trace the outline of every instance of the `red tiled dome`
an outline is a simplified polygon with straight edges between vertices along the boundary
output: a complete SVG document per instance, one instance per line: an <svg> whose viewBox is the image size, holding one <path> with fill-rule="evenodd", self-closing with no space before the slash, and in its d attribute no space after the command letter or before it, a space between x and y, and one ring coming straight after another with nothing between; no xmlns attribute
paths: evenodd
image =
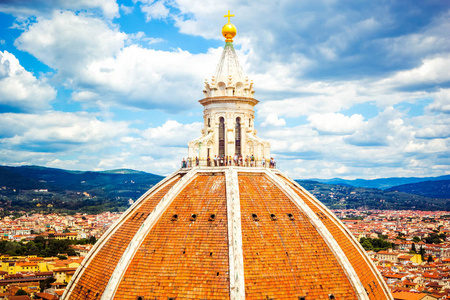
<svg viewBox="0 0 450 300"><path fill-rule="evenodd" d="M392 299L388 287L359 244L339 220L316 199L296 183L275 169L231 167L197 168L177 172L166 178L141 197L104 235L96 244L77 271L67 289L63 299L277 299L351 299Z"/></svg>

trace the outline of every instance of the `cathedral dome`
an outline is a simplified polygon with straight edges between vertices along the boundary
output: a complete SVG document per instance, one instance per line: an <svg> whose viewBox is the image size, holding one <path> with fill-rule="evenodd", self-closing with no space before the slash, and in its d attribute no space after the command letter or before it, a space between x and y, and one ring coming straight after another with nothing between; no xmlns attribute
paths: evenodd
<svg viewBox="0 0 450 300"><path fill-rule="evenodd" d="M303 188L276 169L234 167L196 168L178 171L167 177L141 197L99 240L76 272L66 291L64 299L267 299L392 299L384 281L359 244L341 222L324 206Z"/></svg>
<svg viewBox="0 0 450 300"><path fill-rule="evenodd" d="M385 282L359 243L333 213L303 188L276 168L270 168L264 163L270 156L270 144L257 137L253 126L254 106L259 102L252 97L253 84L244 79L232 43L227 41L216 74L205 92L205 98L199 101L204 107L205 126L201 137L189 143L189 156L196 159L160 182L140 197L96 243L72 278L63 296L67 300L103 299L153 300L188 299L285 299L306 300L329 299L393 299ZM247 167L237 161L223 164L244 155ZM210 156L221 158L221 164L211 163ZM249 166L248 157L256 158Z"/></svg>

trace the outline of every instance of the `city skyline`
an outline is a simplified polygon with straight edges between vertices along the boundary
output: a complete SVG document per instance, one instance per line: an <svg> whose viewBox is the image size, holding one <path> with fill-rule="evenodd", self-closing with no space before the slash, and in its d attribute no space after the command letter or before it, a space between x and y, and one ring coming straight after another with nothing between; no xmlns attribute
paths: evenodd
<svg viewBox="0 0 450 300"><path fill-rule="evenodd" d="M450 66L450 5L440 1L404 4L398 1L375 3L321 1L245 2L215 3L211 1L74 1L54 0L43 3L26 1L4 1L0 5L0 162L5 165L31 164L75 170L101 170L128 168L164 175L179 169L181 159L187 156L187 142L199 137L202 126L202 106L196 101L201 100L204 80L214 74L224 43L220 30L227 20L224 16L230 9L238 32L234 44L245 73L255 82L256 113L255 126L260 137L270 142L272 153L281 169L293 178L361 178L438 176L449 174L450 151L450 76L448 70Z"/></svg>

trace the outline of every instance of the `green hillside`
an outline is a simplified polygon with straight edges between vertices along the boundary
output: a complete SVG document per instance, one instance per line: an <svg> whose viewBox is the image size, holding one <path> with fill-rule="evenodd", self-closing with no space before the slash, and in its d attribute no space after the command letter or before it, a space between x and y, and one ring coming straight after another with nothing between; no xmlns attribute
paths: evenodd
<svg viewBox="0 0 450 300"><path fill-rule="evenodd" d="M77 212L96 213L104 211L124 211L130 204L130 200L136 200L150 188L164 177L149 173L126 169L122 169L98 172L84 171L72 171L34 166L10 167L0 165L0 215L10 214L9 211L73 213ZM426 193L448 193L448 180L443 186L441 181L435 181L398 187L387 190L346 185L321 183L317 181L305 180L296 180L327 206L334 209L351 208L386 209L450 210L449 198L426 197ZM382 182L389 182L388 178Z"/></svg>
<svg viewBox="0 0 450 300"><path fill-rule="evenodd" d="M385 191L373 188L361 188L344 185L325 184L315 181L301 180L296 181L311 193L328 207L334 209L354 209L358 208L375 209L383 209L406 210L412 209L419 210L450 210L450 199L432 198L414 194L395 191Z"/></svg>
<svg viewBox="0 0 450 300"><path fill-rule="evenodd" d="M354 187L375 188L385 190L396 186L408 184L418 183L427 181L431 181L450 180L450 175L442 175L444 176L432 177L392 177L388 178L366 179L358 179L350 180L338 178L328 179L309 179L307 180L322 182L320 183L330 184L349 185Z"/></svg>
<svg viewBox="0 0 450 300"><path fill-rule="evenodd" d="M148 173L125 169L100 172L82 171L70 171L58 169L33 166L11 167L0 166L0 207L8 208L12 210L37 211L51 211L72 213L77 211L90 212L98 212L107 210L118 211L125 210L129 205L129 199L135 200L164 177Z"/></svg>
<svg viewBox="0 0 450 300"><path fill-rule="evenodd" d="M428 181L416 183L408 184L401 185L393 187L386 191L395 191L415 194L430 197L450 199L450 180L439 180L437 181Z"/></svg>

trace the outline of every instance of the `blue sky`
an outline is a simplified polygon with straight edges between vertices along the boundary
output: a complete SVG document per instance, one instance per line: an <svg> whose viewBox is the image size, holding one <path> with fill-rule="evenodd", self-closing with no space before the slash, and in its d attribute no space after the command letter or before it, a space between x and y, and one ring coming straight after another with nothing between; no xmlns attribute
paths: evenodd
<svg viewBox="0 0 450 300"><path fill-rule="evenodd" d="M271 142L271 149L280 169L294 178L373 178L403 176L436 176L450 173L450 5L448 1L273 1L229 1L222 3L207 0L127 1L101 0L51 0L47 1L8 0L0 2L0 163L6 165L30 164L77 170L98 170L129 168L167 175L176 170L187 153L187 142L198 137L202 126L202 107L197 101L201 99L204 79L212 76L224 45L221 28L227 21L222 16L229 10L237 16L231 19L239 31L234 41L244 72L255 82L256 98L261 101L256 108L256 126L259 136Z"/></svg>

